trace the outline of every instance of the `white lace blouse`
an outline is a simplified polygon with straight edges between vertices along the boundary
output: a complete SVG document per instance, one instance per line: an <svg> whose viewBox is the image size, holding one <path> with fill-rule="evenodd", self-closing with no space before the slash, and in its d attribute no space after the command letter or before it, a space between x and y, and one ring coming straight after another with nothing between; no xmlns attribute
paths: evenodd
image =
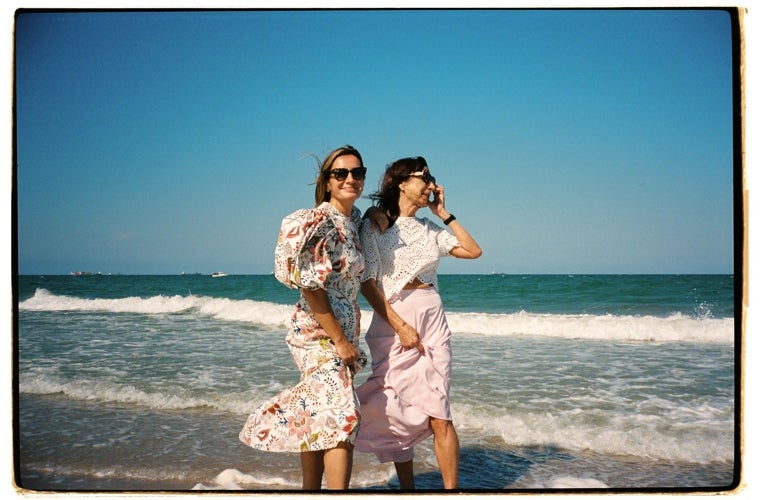
<svg viewBox="0 0 760 500"><path fill-rule="evenodd" d="M427 218L407 217L400 217L382 234L372 228L370 220L366 219L362 222L360 234L365 262L365 270L362 281L374 278L389 302L393 302L406 284L417 278L422 282L433 285L438 290L437 270L440 257L447 256L452 249L461 245L456 237Z"/></svg>

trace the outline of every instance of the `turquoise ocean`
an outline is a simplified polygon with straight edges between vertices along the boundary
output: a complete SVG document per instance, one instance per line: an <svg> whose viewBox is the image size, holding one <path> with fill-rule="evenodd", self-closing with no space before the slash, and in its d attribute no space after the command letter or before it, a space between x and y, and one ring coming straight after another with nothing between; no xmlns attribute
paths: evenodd
<svg viewBox="0 0 760 500"><path fill-rule="evenodd" d="M557 491L577 488L608 491L723 491L737 486L739 469L740 295L733 275L489 275L440 275L440 290L453 336L452 409L461 444L460 487L467 491ZM19 276L16 286L14 438L18 487L39 491L263 491L300 489L299 455L262 453L245 447L236 437L249 412L259 403L300 378L283 340L297 292L280 285L271 275L233 275L222 277L194 275L147 275ZM398 489L392 466L356 452L351 487L357 491L376 493ZM416 448L416 481L420 490L441 489L431 439ZM362 299L363 334L371 319L371 309ZM369 375L366 370L356 375L359 384Z"/></svg>

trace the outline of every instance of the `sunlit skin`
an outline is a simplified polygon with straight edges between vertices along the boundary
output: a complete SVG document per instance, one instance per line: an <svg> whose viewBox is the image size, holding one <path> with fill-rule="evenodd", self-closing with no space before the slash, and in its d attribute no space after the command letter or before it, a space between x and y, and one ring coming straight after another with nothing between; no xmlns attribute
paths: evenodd
<svg viewBox="0 0 760 500"><path fill-rule="evenodd" d="M412 176L398 186L401 191L399 202L400 216L413 217L420 208L429 207L434 214L440 217L439 212L444 209L444 192L443 187L432 182L426 183L418 176ZM433 201L429 201L431 192L434 196ZM428 172L427 167L422 172Z"/></svg>
<svg viewBox="0 0 760 500"><path fill-rule="evenodd" d="M330 199L329 203L334 206L343 214L349 216L353 208L354 202L362 195L364 184L364 180L356 180L351 173L342 182L331 176L329 179L327 189L330 194ZM331 170L342 168L351 170L362 166L361 162L357 157L350 155L344 155L334 159Z"/></svg>
<svg viewBox="0 0 760 500"><path fill-rule="evenodd" d="M400 193L399 204L400 216L413 217L420 208L428 207L434 215L443 220L447 219L451 214L445 207L445 198L444 189L442 185L431 182L426 183L422 180L421 175L414 175L399 184ZM461 245L451 250L450 255L464 259L478 259L482 254L481 248L459 222L455 220L448 225ZM425 167L421 173L427 172L429 168ZM428 200L432 192L433 200Z"/></svg>
<svg viewBox="0 0 760 500"><path fill-rule="evenodd" d="M327 489L348 489L350 480L353 460L353 445L348 442L341 442L333 449L300 453L303 473L303 481L302 486L304 490L321 490L323 474L327 474ZM316 290L303 289L302 293L308 302L316 319L333 342L335 350L345 365L350 367L354 365L358 356L358 350L346 337L334 314L326 292L320 289ZM364 181L355 179L351 172L342 182L331 175L326 186L330 196L329 203L346 216L350 216L355 202L363 193ZM330 171L341 168L351 170L362 166L360 159L351 155L344 155L334 159Z"/></svg>
<svg viewBox="0 0 760 500"><path fill-rule="evenodd" d="M421 172L416 172L399 184L400 195L399 200L399 215L405 217L414 217L419 209L428 207L434 215L445 221L452 214L445 209L444 187L430 180L427 184L422 178L424 173L430 172L426 166ZM457 488L458 478L459 439L452 421L430 417L429 424L434 436L434 448L445 489ZM362 284L362 291L374 310L379 312L393 327L397 334L400 342L404 348L415 348L424 354L424 348L418 332L394 311L378 288L374 280L370 279ZM482 250L472 237L458 221L454 220L448 225L461 244L451 250L450 254L456 258L476 259L482 254ZM413 460L406 462L394 462L401 490L411 490L415 489Z"/></svg>

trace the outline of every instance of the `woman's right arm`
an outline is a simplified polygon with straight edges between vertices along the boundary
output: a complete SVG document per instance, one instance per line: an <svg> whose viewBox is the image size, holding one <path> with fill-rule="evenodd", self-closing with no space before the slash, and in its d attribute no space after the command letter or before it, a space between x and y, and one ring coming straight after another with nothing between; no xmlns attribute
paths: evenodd
<svg viewBox="0 0 760 500"><path fill-rule="evenodd" d="M290 288L298 288L307 302L313 315L325 333L333 342L336 352L346 366L353 367L358 357L358 350L347 338L331 307L328 295L325 289L327 277L332 271L332 253L337 240L335 230L330 227L329 220L323 213L313 209L297 211L283 220L275 252L275 275L278 280Z"/></svg>
<svg viewBox="0 0 760 500"><path fill-rule="evenodd" d="M378 314L390 324L398 336L401 344L404 348L415 348L424 354L424 347L420 340L418 332L410 325L405 322L396 312L388 302L381 290L377 286L376 281L373 277L361 283L361 288L362 294L376 313Z"/></svg>
<svg viewBox="0 0 760 500"><path fill-rule="evenodd" d="M378 230L373 229L371 221L364 220L360 231L360 235L366 267L361 286L361 292L375 312L388 322L396 332L403 347L408 348L416 348L424 353L424 348L421 343L418 332L400 317L388 302L385 296L377 285L377 279L381 274L382 261L378 240Z"/></svg>
<svg viewBox="0 0 760 500"><path fill-rule="evenodd" d="M347 338L331 307L327 293L324 289L302 289L301 292L308 303L312 313L319 324L332 341L335 347L336 352L346 366L353 367L357 360L358 356L358 350Z"/></svg>

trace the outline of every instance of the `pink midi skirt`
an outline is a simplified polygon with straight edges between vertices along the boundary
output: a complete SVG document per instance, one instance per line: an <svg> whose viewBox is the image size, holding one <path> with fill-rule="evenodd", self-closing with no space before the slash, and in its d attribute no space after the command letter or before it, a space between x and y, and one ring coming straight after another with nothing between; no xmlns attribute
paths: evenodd
<svg viewBox="0 0 760 500"><path fill-rule="evenodd" d="M415 349L406 349L402 347L392 327L379 314L374 315L365 338L371 352L372 372L366 382L357 388L362 417L355 443L356 450L363 452L374 453L381 462L406 462L413 458L414 446L433 434L429 425L429 417L452 420L449 397L451 362L450 333L442 307L440 296L434 287L401 291L399 299L392 303L392 307L404 320L418 331L425 350L424 354Z"/></svg>

